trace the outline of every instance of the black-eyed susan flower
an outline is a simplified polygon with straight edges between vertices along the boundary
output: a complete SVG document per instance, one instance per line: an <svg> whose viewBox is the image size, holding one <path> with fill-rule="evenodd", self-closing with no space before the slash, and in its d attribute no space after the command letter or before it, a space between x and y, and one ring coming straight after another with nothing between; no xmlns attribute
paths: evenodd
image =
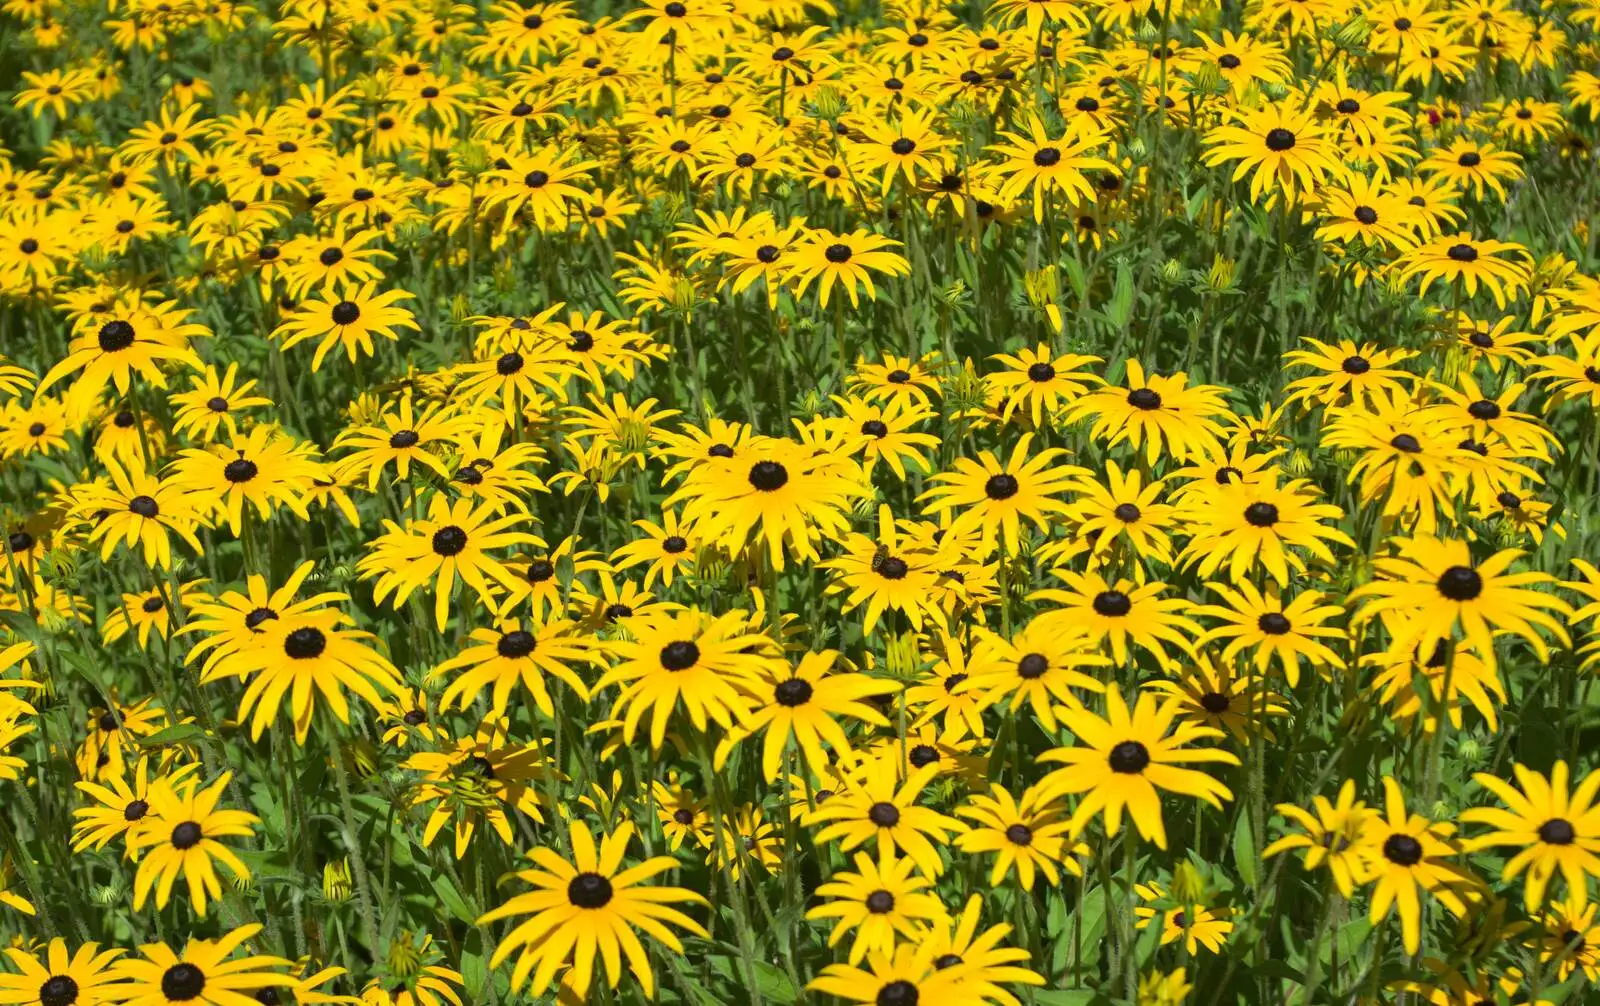
<svg viewBox="0 0 1600 1006"><path fill-rule="evenodd" d="M349 722L350 712L344 689L352 691L376 708L385 708L385 695L396 696L403 690L398 673L388 659L367 643L374 635L349 628L353 619L334 608L319 608L267 619L254 626L261 634L260 642L208 662L200 677L203 683L237 677L250 679L240 697L238 722L249 721L252 738L258 738L286 701L292 717L296 742L303 745L308 735L318 694L340 722Z"/></svg>
<svg viewBox="0 0 1600 1006"><path fill-rule="evenodd" d="M841 658L835 650L807 653L791 668L773 664L764 670L766 680L753 685L750 711L718 747L713 767L721 770L734 746L750 735L762 733L762 772L768 782L779 779L781 763L792 738L807 765L819 770L832 763L825 749L831 749L837 757L848 754L852 747L839 718L845 717L883 728L890 723L877 708L861 700L894 694L901 688L896 682L836 668Z"/></svg>
<svg viewBox="0 0 1600 1006"><path fill-rule="evenodd" d="M564 964L572 966L562 984L581 997L587 993L595 977L597 957L604 962L607 985L614 989L622 978L623 947L628 967L646 997L654 994L655 980L645 948L633 930L642 929L673 953L684 954L684 948L669 925L706 938L705 930L671 903L706 903L704 897L686 889L644 883L678 864L674 857L655 857L623 870L623 862L635 829L625 822L598 843L583 822L572 823L572 858L568 861L549 848L536 848L529 854L538 868L518 872L517 877L536 889L513 896L481 917L480 924L510 917L531 916L514 927L496 950L489 965L496 968L514 955L518 958L510 976L513 990L528 985L531 995L541 995Z"/></svg>
<svg viewBox="0 0 1600 1006"><path fill-rule="evenodd" d="M422 774L411 796L411 807L430 807L422 838L423 845L431 847L448 825L453 827L453 855L461 860L480 825L486 825L504 845L512 845L515 835L511 813L543 822L539 785L554 770L542 744L523 744L509 740L506 719L492 717L484 721L472 736L444 742L435 750L420 750L406 758L401 767Z"/></svg>
<svg viewBox="0 0 1600 1006"><path fill-rule="evenodd" d="M986 383L1004 389L1004 404L1001 411L1001 419L1007 422L1018 409L1024 407L1034 426L1040 426L1047 413L1053 415L1060 408L1075 401L1091 388L1103 383L1101 378L1084 370L1087 365L1103 362L1099 356L1065 353L1057 354L1046 344L1041 343L1035 348L1023 347L1016 355L998 354L992 358L1004 364L1005 370L985 376Z"/></svg>
<svg viewBox="0 0 1600 1006"><path fill-rule="evenodd" d="M973 822L972 829L956 837L956 845L961 851L973 854L993 853L994 860L989 879L990 886L999 887L1014 869L1022 888L1031 891L1040 872L1053 887L1060 884L1060 870L1077 877L1083 874L1077 856L1088 852L1087 846L1069 840L1070 824L1066 808L1056 801L1044 799L1036 786L1025 790L1019 799L996 783L987 794L974 794L967 805L957 809L957 814Z"/></svg>
<svg viewBox="0 0 1600 1006"><path fill-rule="evenodd" d="M1361 842L1369 819L1378 813L1356 798L1356 783L1352 780L1345 780L1334 802L1319 794L1312 797L1310 810L1291 804L1278 804L1275 810L1300 830L1287 834L1266 846L1262 853L1264 859L1289 851L1303 850L1302 862L1305 870L1328 869L1339 892L1347 899L1351 897L1357 884L1366 882L1368 868Z"/></svg>
<svg viewBox="0 0 1600 1006"><path fill-rule="evenodd" d="M1436 384L1433 389L1443 400L1429 407L1444 424L1461 433L1464 439L1477 443L1504 442L1519 459L1550 461L1552 448L1559 450L1559 442L1551 430L1537 418L1515 408L1527 390L1527 385L1521 382L1508 383L1491 395L1470 373L1463 373L1457 380L1457 387Z"/></svg>
<svg viewBox="0 0 1600 1006"><path fill-rule="evenodd" d="M789 255L790 278L796 283L795 298L801 298L813 284L817 285L819 304L826 307L836 285L847 294L853 307L860 304L860 292L864 290L869 299L876 299L877 291L873 281L873 272L893 277L909 274L911 267L907 259L893 249L899 247L900 242L861 228L849 233L839 234L823 229L806 232Z"/></svg>
<svg viewBox="0 0 1600 1006"><path fill-rule="evenodd" d="M1490 664L1494 665L1494 637L1500 633L1519 636L1544 658L1550 651L1543 634L1568 642L1565 626L1551 614L1569 615L1573 609L1558 597L1529 588L1537 584L1554 583L1550 575L1533 571L1511 573L1506 570L1524 553L1513 549L1501 550L1482 563L1475 563L1464 540L1420 536L1395 542L1398 555L1376 559L1377 579L1352 591L1351 597L1365 600L1354 619L1358 622L1387 611L1403 618L1389 626L1396 634L1393 648L1429 654L1438 645L1461 637Z"/></svg>
<svg viewBox="0 0 1600 1006"><path fill-rule="evenodd" d="M1187 954L1196 955L1201 947L1213 954L1221 952L1228 936L1235 927L1229 919L1227 909L1216 909L1198 902L1185 903L1169 908L1161 907L1162 903L1171 903L1172 897L1160 883L1135 884L1134 890L1137 897L1145 904L1134 906L1135 930L1147 929L1159 922L1159 942L1161 946L1181 942Z"/></svg>
<svg viewBox="0 0 1600 1006"><path fill-rule="evenodd" d="M1058 498L1088 473L1082 468L1054 463L1066 453L1060 448L1046 448L1030 455L1034 434L1026 433L1020 436L1003 464L993 451L980 451L978 459L956 458L954 471L937 475L932 479L936 484L923 494L925 513L935 514L960 508L958 523L982 528L986 542L1003 542L1007 554L1017 554L1022 519L1028 519L1037 529L1044 530L1051 515L1068 512L1068 503Z"/></svg>
<svg viewBox="0 0 1600 1006"><path fill-rule="evenodd" d="M643 537L620 547L611 554L611 563L618 572L645 564L644 590L649 590L658 579L664 588L670 587L676 578L693 571L699 543L682 533L688 528L681 527L676 510L663 510L661 525L648 520L636 520L633 525L644 533Z"/></svg>
<svg viewBox="0 0 1600 1006"><path fill-rule="evenodd" d="M287 972L292 962L275 956L248 954L234 959L233 953L251 941L263 928L258 922L237 927L214 940L189 938L181 954L176 953L163 941L140 946L141 958L123 958L113 965L117 975L125 981L119 999L142 1006L236 1006L240 1000L250 1001L268 989L291 988L297 981Z"/></svg>
<svg viewBox="0 0 1600 1006"><path fill-rule="evenodd" d="M666 502L668 506L683 502L682 520L703 540L719 542L732 553L759 541L775 569L783 569L786 551L808 559L816 556L814 541L819 533L837 539L847 528L845 508L866 490L854 461L829 452L816 453L790 440L763 438L752 441L738 457L712 457Z"/></svg>
<svg viewBox="0 0 1600 1006"><path fill-rule="evenodd" d="M1044 616L1035 618L1010 640L986 630L977 630L976 642L965 665L965 677L950 689L955 696L971 695L984 707L1003 704L1014 715L1025 704L1052 735L1057 730L1054 702L1071 704L1075 699L1073 688L1098 693L1105 687L1090 671L1109 662L1095 651L1093 638L1075 626L1063 627Z"/></svg>
<svg viewBox="0 0 1600 1006"><path fill-rule="evenodd" d="M413 397L408 395L401 398L397 411L385 411L374 424L357 426L343 430L333 443L333 450L345 449L350 452L338 462L339 475L360 481L364 478L368 492L376 492L382 476L392 463L396 479L411 479L413 463L428 468L442 479L452 475L441 455L473 426L473 418L437 403L426 404L417 410Z"/></svg>
<svg viewBox="0 0 1600 1006"><path fill-rule="evenodd" d="M878 860L862 852L854 856L856 872L840 871L816 889L816 897L829 899L807 912L807 920L834 919L828 946L834 946L853 933L847 961L856 966L870 950L889 955L901 941L915 943L925 935L929 924L947 914L927 878L915 875L916 864L910 858L898 859L891 853L880 853Z"/></svg>
<svg viewBox="0 0 1600 1006"><path fill-rule="evenodd" d="M125 952L116 948L104 950L95 942L82 943L69 955L65 940L55 936L41 952L34 953L19 947L9 947L4 951L16 971L12 973L0 973L0 1001L10 1006L93 1006L121 1001L124 993L116 961Z"/></svg>
<svg viewBox="0 0 1600 1006"><path fill-rule="evenodd" d="M217 439L220 428L225 427L230 440L238 436L238 416L243 410L273 405L272 400L252 392L258 383L253 380L238 380L238 363L230 363L225 373L219 375L216 366L209 367L194 379L189 391L173 394L170 400L179 408L174 418L173 433L190 436L203 443Z"/></svg>
<svg viewBox="0 0 1600 1006"><path fill-rule="evenodd" d="M716 617L692 609L634 624L630 637L609 641L605 647L618 661L596 681L591 690L597 695L613 684L623 686L613 703L611 717L622 719L624 741L630 743L644 717L649 713L651 749L660 749L672 713L681 705L696 729L704 731L713 720L726 731L748 718L754 704L752 696L761 683L764 671L776 655L776 643L751 630L745 613L737 610Z"/></svg>
<svg viewBox="0 0 1600 1006"><path fill-rule="evenodd" d="M166 907L176 880L184 879L190 904L201 919L206 916L208 901L221 898L221 888L214 863L219 863L235 878L247 881L251 872L242 860L218 839L251 836L260 819L247 811L218 808L232 773L224 773L213 785L202 787L198 778L191 776L174 781L170 778L155 780L148 791L148 812L127 835L130 852L140 855L140 862L134 881L134 910L140 910L153 892L157 909Z"/></svg>
<svg viewBox="0 0 1600 1006"><path fill-rule="evenodd" d="M514 687L520 682L532 697L538 709L550 718L556 715L545 677L555 677L586 701L590 692L576 668L601 661L591 640L570 620L558 619L547 622L508 621L498 627L473 629L468 638L472 641L461 653L436 666L430 675L450 680L440 699L441 708L467 708L492 685L490 714L497 716L505 712Z"/></svg>
<svg viewBox="0 0 1600 1006"><path fill-rule="evenodd" d="M169 477L173 485L185 491L197 511L205 515L220 514L236 536L241 534L247 503L263 521L269 519L277 506L284 506L303 520L308 519L305 500L312 481L325 475L314 445L296 441L264 425L254 427L245 437L233 437L228 444L185 450L174 463Z"/></svg>
<svg viewBox="0 0 1600 1006"><path fill-rule="evenodd" d="M1180 563L1197 569L1206 578L1225 568L1232 582L1243 582L1259 565L1283 587L1289 583L1290 570L1303 573L1307 564L1297 550L1303 550L1316 560L1331 565L1335 562L1330 544L1353 546L1354 542L1334 524L1344 513L1336 504L1318 502L1314 487L1305 480L1291 480L1279 486L1265 480L1254 484L1232 484L1197 499L1184 510L1192 537L1179 558Z"/></svg>
<svg viewBox="0 0 1600 1006"><path fill-rule="evenodd" d="M1375 925L1387 918L1398 906L1404 946L1408 953L1416 953L1421 941L1422 903L1419 895L1425 892L1458 917L1466 913L1468 899L1475 897L1480 881L1454 860L1463 850L1452 824L1432 821L1406 809L1405 798L1396 780L1384 777L1385 811L1367 816L1359 845L1364 857L1363 883L1374 884L1368 918Z"/></svg>
<svg viewBox="0 0 1600 1006"><path fill-rule="evenodd" d="M1285 365L1310 368L1314 373L1286 385L1286 404L1298 402L1308 409L1314 406L1362 405L1374 391L1402 393L1413 376L1396 365L1416 356L1414 352L1401 348L1387 348L1345 340L1333 345L1307 336L1302 341L1311 348L1293 350L1283 356Z"/></svg>
<svg viewBox="0 0 1600 1006"><path fill-rule="evenodd" d="M873 1004L888 1004L955 1001L963 973L959 968L939 969L934 961L935 953L931 943L925 941L897 943L892 953L872 951L865 954L866 969L844 963L829 964L806 987L835 996L850 1003Z"/></svg>
<svg viewBox="0 0 1600 1006"><path fill-rule="evenodd" d="M191 494L171 479L164 480L148 473L137 461L126 468L114 461L107 461L110 484L88 483L76 498L77 509L95 522L87 541L99 542L101 559L107 561L120 544L133 553L141 554L146 565L167 570L173 566L172 538L176 537L198 555L204 550L195 532L202 522Z"/></svg>
<svg viewBox="0 0 1600 1006"><path fill-rule="evenodd" d="M705 860L707 866L715 869L737 884L753 867L768 875L774 875L780 871L789 855L782 830L759 806L745 802L734 812L714 819L711 826L713 841Z"/></svg>
<svg viewBox="0 0 1600 1006"><path fill-rule="evenodd" d="M1554 965L1557 980L1563 981L1580 970L1591 983L1600 977L1600 926L1595 923L1600 904L1592 901L1582 905L1570 900L1551 905L1540 918L1540 928L1535 945L1542 965Z"/></svg>
<svg viewBox="0 0 1600 1006"><path fill-rule="evenodd" d="M1052 137L1045 121L1035 114L1022 121L1022 129L1014 131L1001 130L997 135L1004 141L989 148L1000 160L995 172L1000 185L1000 197L1008 201L1030 193L1036 221L1042 221L1054 197L1059 196L1068 201L1095 199L1095 189L1089 178L1089 172L1115 173L1116 166L1094 153L1108 141L1105 133L1089 128L1080 120L1073 120L1064 136Z"/></svg>
<svg viewBox="0 0 1600 1006"><path fill-rule="evenodd" d="M677 852L687 840L702 849L710 847L714 836L710 816L707 811L707 800L691 792L678 782L675 776L665 782L659 779L652 782L652 796L659 823L672 851Z"/></svg>
<svg viewBox="0 0 1600 1006"><path fill-rule="evenodd" d="M166 310L137 309L122 316L110 317L96 325L92 322L83 323L70 342L67 355L44 375L35 389L36 396L71 374L78 374L71 390L73 395L91 400L110 383L120 395L128 395L135 376L158 388L166 388L166 377L160 365L167 361L179 362L198 370L204 366L188 344L188 338L206 331L200 326L173 322L173 315Z"/></svg>
<svg viewBox="0 0 1600 1006"><path fill-rule="evenodd" d="M1239 764L1235 756L1219 749L1189 747L1195 741L1221 737L1221 731L1191 722L1177 723L1180 711L1175 701L1160 702L1149 692L1140 695L1131 711L1116 688L1108 690L1104 718L1080 705L1057 713L1079 742L1077 746L1052 748L1039 756L1038 761L1066 763L1045 776L1037 785L1041 798L1082 794L1070 819L1072 836L1080 835L1090 819L1103 813L1107 837L1116 837L1126 811L1142 836L1164 849L1168 844L1162 816L1160 792L1167 791L1193 797L1220 808L1222 799L1232 799L1232 791L1202 770L1186 767L1193 764Z"/></svg>
<svg viewBox="0 0 1600 1006"><path fill-rule="evenodd" d="M576 590L577 577L593 573L605 573L609 567L596 551L577 548L579 543L576 537L567 537L550 550L542 540L535 537L528 545L528 550L506 564L514 575L507 594L498 601L496 608L501 617L510 617L525 605L533 618L543 620L566 613L571 599L566 584L571 583ZM562 571L568 568L570 562L572 580L567 581Z"/></svg>
<svg viewBox="0 0 1600 1006"><path fill-rule="evenodd" d="M1056 607L1045 610L1035 618L1040 633L1071 633L1082 639L1078 645L1094 650L1109 650L1113 664L1122 665L1129 661L1129 642L1155 655L1164 664L1169 661L1168 644L1190 654L1203 629L1183 613L1191 607L1182 597L1161 597L1169 588L1163 583L1136 584L1128 579L1109 580L1099 573L1077 573L1065 568L1051 571L1067 586L1035 591L1029 599L1054 603Z"/></svg>
<svg viewBox="0 0 1600 1006"><path fill-rule="evenodd" d="M1125 441L1135 449L1143 447L1147 459L1152 465L1165 453L1179 461L1219 448L1217 437L1221 428L1213 417L1227 412L1220 387L1208 385L1189 386L1186 373L1147 375L1139 361L1131 359L1126 362L1126 388L1109 385L1084 395L1065 415L1067 423L1093 417L1090 435L1110 448Z"/></svg>
<svg viewBox="0 0 1600 1006"><path fill-rule="evenodd" d="M847 379L847 388L869 400L912 399L925 408L931 405L932 397L939 394L940 386L932 368L933 360L918 360L886 354L880 362L869 362L863 359L856 363Z"/></svg>
<svg viewBox="0 0 1600 1006"><path fill-rule="evenodd" d="M1514 298L1527 287L1529 271L1526 262L1527 250L1523 245L1491 239L1478 239L1467 233L1443 235L1407 251L1396 263L1401 281L1420 276L1419 297L1438 281L1452 286L1459 283L1466 296L1476 296L1480 286L1489 292L1499 307L1505 307L1508 298Z"/></svg>
<svg viewBox="0 0 1600 1006"><path fill-rule="evenodd" d="M534 536L516 529L528 519L519 513L495 517L493 504L475 506L471 499L450 500L441 493L430 500L426 518L398 524L384 521L385 532L371 544L369 553L356 563L362 578L377 578L373 595L378 604L389 598L397 608L422 586L433 584L435 620L441 632L449 620L457 577L472 589L478 599L492 608L497 586L507 590L516 585L516 577L505 561L490 552L511 546L538 543Z"/></svg>
<svg viewBox="0 0 1600 1006"><path fill-rule="evenodd" d="M1547 777L1520 764L1513 766L1517 787L1489 773L1476 773L1473 780L1499 798L1507 809L1490 807L1472 808L1462 812L1462 821L1490 826L1492 831L1467 842L1470 849L1502 847L1518 849L1501 870L1504 881L1525 873L1524 902L1530 913L1544 906L1547 886L1558 872L1566 883L1566 903L1580 905L1588 901L1588 876L1600 875L1600 860L1594 853L1600 849L1600 808L1594 807L1595 794L1600 791L1600 773L1590 773L1569 792L1569 769L1565 760L1557 760Z"/></svg>
<svg viewBox="0 0 1600 1006"><path fill-rule="evenodd" d="M198 763L179 764L152 780L150 755L142 755L130 769L124 764L124 772L103 775L100 781L79 780L74 786L95 803L74 809L73 850L100 849L119 837L126 843L132 832L139 827L150 810L150 789L153 782L164 782L171 788L200 768ZM130 845L128 851L131 859L133 853Z"/></svg>
<svg viewBox="0 0 1600 1006"><path fill-rule="evenodd" d="M148 697L125 706L112 698L108 700L112 708L92 707L89 711L87 732L75 755L78 771L85 779L108 780L125 774L128 755L136 753L138 741L168 726L166 711L156 705L154 697Z"/></svg>
<svg viewBox="0 0 1600 1006"><path fill-rule="evenodd" d="M1170 566L1173 560L1173 550L1169 530L1175 526L1176 509L1160 501L1166 484L1161 480L1147 480L1136 469L1124 473L1115 461L1107 460L1105 482L1090 477L1079 482L1070 516L1077 522L1077 536L1092 541L1092 554L1103 559L1115 550L1126 549L1136 556Z"/></svg>
<svg viewBox="0 0 1600 1006"><path fill-rule="evenodd" d="M936 605L935 587L952 563L949 555L920 546L901 532L887 504L880 505L875 536L852 532L844 537L842 555L819 565L836 573L828 593L845 595L842 613L849 613L864 606L863 633L871 634L887 612L898 612L919 631L927 618L942 624L944 612Z"/></svg>
<svg viewBox="0 0 1600 1006"><path fill-rule="evenodd" d="M382 232L377 230L359 230L349 234L342 225L336 224L332 232L325 235L302 235L286 243L282 248L284 262L283 275L290 295L299 298L318 288L326 289L381 281L383 274L379 264L394 259L393 254L372 244L382 239Z"/></svg>
<svg viewBox="0 0 1600 1006"><path fill-rule="evenodd" d="M305 341L319 340L312 361L312 371L317 371L325 358L333 349L342 347L351 363L355 364L359 354L371 357L374 353L374 336L396 341L400 329L420 329L411 311L399 305L400 301L413 298L411 293L397 289L378 293L376 281L358 285L350 284L319 294L319 299L302 302L290 316L271 333L271 338L281 340L281 350L285 351Z"/></svg>
<svg viewBox="0 0 1600 1006"><path fill-rule="evenodd" d="M430 713L430 697L422 688L404 692L394 701L388 704L383 713L383 726L382 741L400 750L413 743L442 743L448 738L444 730Z"/></svg>
<svg viewBox="0 0 1600 1006"><path fill-rule="evenodd" d="M120 606L111 611L101 624L101 637L107 644L112 643L132 632L136 633L140 649L147 648L152 633L164 640L168 638L172 630L174 614L170 605L175 604L185 607L202 596L201 589L207 581L198 580L179 585L176 598L169 595L167 586L157 586L144 591L122 594Z"/></svg>
<svg viewBox="0 0 1600 1006"><path fill-rule="evenodd" d="M935 416L932 412L911 402L892 400L882 404L835 396L834 400L845 414L841 417L821 420L831 432L854 442L864 461L865 474L870 477L878 464L885 464L902 482L910 469L925 474L930 470L926 452L939 446L939 438L926 432L918 432L917 428Z"/></svg>
<svg viewBox="0 0 1600 1006"><path fill-rule="evenodd" d="M1246 579L1234 585L1210 582L1207 586L1224 600L1225 604L1201 606L1196 613L1220 620L1222 624L1208 630L1199 642L1201 646L1217 640L1228 640L1219 658L1226 664L1249 651L1257 672L1265 674L1275 658L1292 688L1298 686L1302 663L1309 663L1314 669L1343 668L1345 661L1324 640L1344 638L1345 630L1324 624L1345 611L1340 605L1323 603L1328 595L1309 589L1286 601L1280 591L1269 586L1265 592Z"/></svg>
<svg viewBox="0 0 1600 1006"><path fill-rule="evenodd" d="M804 819L809 824L824 825L813 838L820 845L837 840L845 853L868 844L881 859L897 852L907 857L928 877L938 877L945 867L938 848L968 828L963 822L917 802L939 773L938 765L930 765L911 771L902 780L897 759L880 758L867 763L862 772L843 792L836 792L818 804Z"/></svg>
<svg viewBox="0 0 1600 1006"><path fill-rule="evenodd" d="M1475 197L1482 198L1488 191L1503 199L1506 195L1505 182L1518 180L1523 174L1520 164L1521 158L1515 153L1497 149L1493 144L1477 142L1464 136L1457 138L1447 146L1438 148L1418 165L1418 170L1427 175L1434 175L1448 179L1459 188L1471 191Z"/></svg>
<svg viewBox="0 0 1600 1006"><path fill-rule="evenodd" d="M912 727L923 727L937 719L941 721L944 735L957 740L969 735L982 739L986 732L982 713L995 700L987 690L960 687L970 678L970 664L960 640L941 632L936 638L933 665L906 688L904 701L915 717Z"/></svg>
<svg viewBox="0 0 1600 1006"><path fill-rule="evenodd" d="M1250 176L1250 197L1257 201L1269 193L1281 193L1291 204L1303 193L1315 190L1324 179L1338 170L1334 149L1323 127L1317 124L1312 111L1301 102L1290 99L1280 103L1230 110L1235 124L1219 125L1206 134L1203 161L1210 166L1234 163L1233 182Z"/></svg>

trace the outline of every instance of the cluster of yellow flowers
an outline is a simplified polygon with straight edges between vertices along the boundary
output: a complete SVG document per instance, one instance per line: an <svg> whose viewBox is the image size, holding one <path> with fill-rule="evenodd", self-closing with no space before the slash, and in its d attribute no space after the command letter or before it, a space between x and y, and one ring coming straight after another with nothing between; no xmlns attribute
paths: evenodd
<svg viewBox="0 0 1600 1006"><path fill-rule="evenodd" d="M1599 978L1600 766L1589 754L1600 570L1584 558L1600 524L1600 264L1594 231L1600 1L996 0L983 10L899 0L872 12L823 0L648 0L633 8L374 0L3 0L19 78L0 126L0 787L0 935L13 936L0 1002L22 1006L320 1004L448 1006L513 999L1002 1004L1096 995L1141 1006L1188 1002L1575 1001Z"/></svg>

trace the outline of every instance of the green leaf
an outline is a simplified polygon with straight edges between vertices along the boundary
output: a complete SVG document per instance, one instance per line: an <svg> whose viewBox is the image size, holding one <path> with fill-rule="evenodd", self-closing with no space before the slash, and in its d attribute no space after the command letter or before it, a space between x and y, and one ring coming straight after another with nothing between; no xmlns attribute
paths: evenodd
<svg viewBox="0 0 1600 1006"><path fill-rule="evenodd" d="M1247 814L1242 809L1238 816L1232 840L1232 848L1236 868L1245 885L1253 890L1257 885L1255 853L1250 826Z"/></svg>
<svg viewBox="0 0 1600 1006"><path fill-rule="evenodd" d="M473 1001L484 1001L487 997L482 994L485 985L489 977L489 970L483 954L464 949L461 955L459 968L462 975L464 984Z"/></svg>
<svg viewBox="0 0 1600 1006"><path fill-rule="evenodd" d="M1372 925L1366 917L1362 915L1341 927L1334 939L1322 953L1324 964L1331 963L1333 946L1337 946L1340 958L1344 960L1353 960L1359 949L1367 945L1373 929Z"/></svg>
<svg viewBox="0 0 1600 1006"><path fill-rule="evenodd" d="M475 924L476 916L465 899L448 878L436 875L433 879L433 886L441 901L454 917L469 924Z"/></svg>
<svg viewBox="0 0 1600 1006"><path fill-rule="evenodd" d="M1131 322L1134 296L1132 271L1126 262L1118 262L1114 288L1112 296L1105 308L1105 313L1114 326L1119 329L1126 327Z"/></svg>
<svg viewBox="0 0 1600 1006"><path fill-rule="evenodd" d="M1080 989L1071 990L1037 991L1032 993L1033 1001L1041 1006L1110 1006L1112 1001L1103 995L1092 990Z"/></svg>
<svg viewBox="0 0 1600 1006"><path fill-rule="evenodd" d="M1087 294L1087 287L1086 278L1082 267L1076 259L1068 258L1061 261L1062 272L1066 277L1074 296L1076 304L1082 305L1085 301Z"/></svg>
<svg viewBox="0 0 1600 1006"><path fill-rule="evenodd" d="M204 739L206 734L203 728L195 724L176 724L139 739L138 743L143 747L150 748L187 744Z"/></svg>
<svg viewBox="0 0 1600 1006"><path fill-rule="evenodd" d="M797 992L782 969L774 965L760 961L751 961L755 976L756 990L764 1001L769 1001L785 1006L796 1002ZM712 969L727 980L742 986L747 980L742 964L732 958L719 956L711 959Z"/></svg>
<svg viewBox="0 0 1600 1006"><path fill-rule="evenodd" d="M1091 969L1095 968L1101 952L1101 943L1104 933L1106 903L1100 887L1088 888L1075 916L1069 917L1060 933L1056 936L1053 951L1053 960L1056 972L1070 972L1073 968L1074 941L1079 940L1083 955L1082 966Z"/></svg>

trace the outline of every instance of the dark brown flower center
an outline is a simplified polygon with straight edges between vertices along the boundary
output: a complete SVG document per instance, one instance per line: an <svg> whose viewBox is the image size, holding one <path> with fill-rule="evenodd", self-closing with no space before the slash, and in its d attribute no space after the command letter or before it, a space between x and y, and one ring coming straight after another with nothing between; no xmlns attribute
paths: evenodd
<svg viewBox="0 0 1600 1006"><path fill-rule="evenodd" d="M1119 743L1112 748L1107 758L1112 771L1123 774L1140 774L1150 763L1149 751L1142 742L1135 740L1127 740Z"/></svg>
<svg viewBox="0 0 1600 1006"><path fill-rule="evenodd" d="M609 879L593 872L583 872L574 877L568 884L567 894L570 903L575 907L592 910L603 908L612 900L614 893L613 887Z"/></svg>

